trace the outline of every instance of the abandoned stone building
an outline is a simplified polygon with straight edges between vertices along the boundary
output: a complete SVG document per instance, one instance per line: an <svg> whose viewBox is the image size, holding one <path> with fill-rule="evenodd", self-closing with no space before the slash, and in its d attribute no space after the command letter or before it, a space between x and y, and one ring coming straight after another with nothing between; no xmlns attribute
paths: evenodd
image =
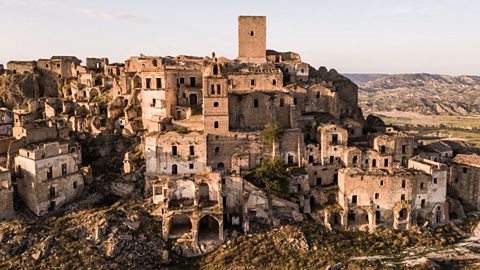
<svg viewBox="0 0 480 270"><path fill-rule="evenodd" d="M82 160L80 147L71 139L78 135L106 135L141 136L145 166L135 166L131 152L122 157L125 175L145 169L145 192L155 205L153 213L161 223L161 232L164 239L175 239L185 256L199 251L194 247L208 243L219 244L234 230L247 232L259 224L278 225L285 221L300 221L307 215L330 228L367 229L371 231L380 228L408 229L416 224L438 225L448 221L447 192L475 210L479 207L477 168L480 162L477 156L456 155L450 170L447 165L454 152L440 145L419 146L413 135L395 130L374 117L365 118L358 104L358 87L333 69L315 68L304 62L298 53L266 50L266 16L239 16L238 21L238 58L230 59L213 55L204 57L186 56L134 56L121 63L110 63L108 58L87 58L84 67L75 56L60 56L34 61L10 61L4 76L29 76L37 71L60 87L54 95L34 86L34 94L12 110L0 108L0 164L5 165L2 180L0 218L11 216L13 209L10 169L20 197L37 216L45 215L73 200L83 192L85 182L79 169ZM276 158L284 163L288 180L288 192L282 196L270 194L255 184L255 171L262 161ZM273 140L263 132L274 123L280 129Z"/></svg>
<svg viewBox="0 0 480 270"><path fill-rule="evenodd" d="M480 179L480 157L474 154L468 155L458 154L453 159L452 165L450 168L450 177L448 186L450 195L456 198L458 198L466 210L477 211L480 209L480 195L479 191Z"/></svg>
<svg viewBox="0 0 480 270"><path fill-rule="evenodd" d="M12 111L11 111L6 108L0 108L0 136L10 136L12 135L13 121L13 115Z"/></svg>
<svg viewBox="0 0 480 270"><path fill-rule="evenodd" d="M326 218L332 226L340 225L347 226L357 226L366 225L372 230L381 224L398 229L399 228L409 228L411 224L413 190L416 183L416 179L414 175L404 170L396 170L393 175L380 169L365 172L357 168L346 168L340 170L338 184L338 201L341 208L340 212L332 212L328 214L331 216Z"/></svg>
<svg viewBox="0 0 480 270"><path fill-rule="evenodd" d="M222 228L240 225L246 232L255 220L272 221L268 213L269 208L279 209L295 220L301 213L310 214L318 221L330 227L341 226L352 228L366 227L371 230L381 227L406 229L417 223L428 222L433 225L447 222L446 187L447 169L441 164L414 156L414 136L390 129L383 133L367 134L363 132L364 120L357 103L357 90L335 71L322 68L316 70L301 60L298 54L266 50L266 17L240 16L239 21L239 57L234 60L213 56L200 59L193 57L132 57L125 64L125 71L118 76L124 78L117 95L136 95L142 108L143 127L150 132L145 138L147 187L158 207L155 213L162 217L164 237L193 242L203 240L200 226L206 212L213 218L209 221L217 240L223 239ZM288 202L276 197L271 204L263 191L248 182L248 174L257 167L263 158L276 157L287 165L290 178L289 191L295 195ZM271 146L260 133L266 125L274 122L282 127L282 137ZM201 197L207 198L219 205L220 212L212 212L200 204Z"/></svg>
<svg viewBox="0 0 480 270"><path fill-rule="evenodd" d="M416 216L417 223L421 224L422 221L428 221L433 225L443 223L449 220L449 207L447 203L448 168L447 165L417 156L418 157L411 158L408 162L408 168L417 170L423 172L428 175L430 179L426 179L425 181L420 181L417 187L419 188L416 192L416 197L413 206Z"/></svg>
<svg viewBox="0 0 480 270"><path fill-rule="evenodd" d="M16 74L33 73L37 67L37 62L35 61L11 61L7 63L7 72L12 74Z"/></svg>
<svg viewBox="0 0 480 270"><path fill-rule="evenodd" d="M449 145L444 142L440 141L441 142L436 142L428 144L422 145L418 148L420 148L420 154L424 157L431 160L438 162L446 163L450 163L454 155L453 150Z"/></svg>
<svg viewBox="0 0 480 270"><path fill-rule="evenodd" d="M67 142L60 143L56 142L29 145L28 148L23 148L19 150L19 154L15 158L15 170L18 192L20 196L27 206L38 216L44 215L54 210L58 207L72 200L82 193L84 187L84 183L82 175L79 170L81 162L81 151L78 144L71 144Z"/></svg>
<svg viewBox="0 0 480 270"><path fill-rule="evenodd" d="M13 196L13 186L12 184L10 170L6 168L0 167L0 220L10 219L14 215Z"/></svg>
<svg viewBox="0 0 480 270"><path fill-rule="evenodd" d="M76 68L80 65L81 61L77 58L73 56L54 56L49 59L39 59L37 62L37 67L45 72L50 72L54 74L60 78L67 78L72 77L76 75Z"/></svg>

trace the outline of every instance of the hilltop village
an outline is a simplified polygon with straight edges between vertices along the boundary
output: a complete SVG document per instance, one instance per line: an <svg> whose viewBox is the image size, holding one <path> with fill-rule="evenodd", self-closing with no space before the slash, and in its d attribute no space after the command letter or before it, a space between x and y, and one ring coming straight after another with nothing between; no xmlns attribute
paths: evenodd
<svg viewBox="0 0 480 270"><path fill-rule="evenodd" d="M303 221L308 218L333 230L337 228L367 230L373 233L380 228L407 230L414 226L439 226L464 217L466 212L480 210L480 156L456 149L444 142L425 142L411 133L387 126L377 116L364 117L358 105L358 86L332 69L311 67L295 52L279 52L266 49L266 18L261 16L239 16L238 21L238 58L233 60L213 55L205 57L183 56L134 56L122 63L109 63L108 58L87 58L85 64L74 56L59 56L33 61L11 61L0 67L0 86L11 91L3 92L0 113L0 219L15 220L29 211L39 218L72 210L72 205L98 191L91 188L101 177L91 164L96 157L117 158L110 154L85 149L97 138L114 137L136 139L138 145L123 153L117 166L122 175L108 186L106 196L122 196L139 187L128 182L134 178L143 182L139 191L152 205L150 215L155 218L164 241L174 240L175 250L183 256L194 256L214 250L228 238L264 227ZM96 237L101 238L102 226L94 227Z"/></svg>

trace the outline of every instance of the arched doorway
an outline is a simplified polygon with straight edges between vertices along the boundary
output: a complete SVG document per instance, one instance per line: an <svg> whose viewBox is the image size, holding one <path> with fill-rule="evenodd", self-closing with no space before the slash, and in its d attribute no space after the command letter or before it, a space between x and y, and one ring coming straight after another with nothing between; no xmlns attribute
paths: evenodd
<svg viewBox="0 0 480 270"><path fill-rule="evenodd" d="M223 170L225 168L224 163L221 162L217 164L217 169L219 170Z"/></svg>
<svg viewBox="0 0 480 270"><path fill-rule="evenodd" d="M178 237L183 236L183 235L191 232L192 228L192 224L190 219L187 215L181 214L173 216L170 220L169 235L169 236Z"/></svg>
<svg viewBox="0 0 480 270"><path fill-rule="evenodd" d="M332 227L336 227L341 226L341 215L337 212L333 212L332 214L331 212L330 219L330 223Z"/></svg>
<svg viewBox="0 0 480 270"><path fill-rule="evenodd" d="M207 216L202 217L199 222L198 235L198 241L208 241L219 240L219 236L220 228L219 223L216 219L209 215L205 215Z"/></svg>
<svg viewBox="0 0 480 270"><path fill-rule="evenodd" d="M190 94L189 99L189 104L192 106L196 106L197 104L197 94Z"/></svg>
<svg viewBox="0 0 480 270"><path fill-rule="evenodd" d="M406 208L402 208L399 213L399 217L398 220L401 221L405 221L407 218L407 210Z"/></svg>
<svg viewBox="0 0 480 270"><path fill-rule="evenodd" d="M174 175L178 174L178 166L175 164L173 164L172 167L172 175Z"/></svg>
<svg viewBox="0 0 480 270"><path fill-rule="evenodd" d="M435 224L437 224L441 223L443 219L442 218L442 210L441 206L436 206L435 209L434 216L435 220Z"/></svg>

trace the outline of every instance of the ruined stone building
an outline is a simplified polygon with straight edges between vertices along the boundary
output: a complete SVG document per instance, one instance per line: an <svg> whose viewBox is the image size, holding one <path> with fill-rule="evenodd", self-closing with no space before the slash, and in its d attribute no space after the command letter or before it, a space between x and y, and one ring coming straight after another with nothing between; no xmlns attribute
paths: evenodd
<svg viewBox="0 0 480 270"><path fill-rule="evenodd" d="M13 186L12 184L10 170L6 169L7 168L0 167L0 220L10 219L14 215L13 196Z"/></svg>
<svg viewBox="0 0 480 270"><path fill-rule="evenodd" d="M408 161L408 167L425 173L430 177L423 181L418 181L417 186L416 197L414 200L413 208L416 213L417 224L423 221L428 221L432 224L440 224L449 220L449 207L447 201L448 166L442 163L436 162L416 156Z"/></svg>
<svg viewBox="0 0 480 270"><path fill-rule="evenodd" d="M6 108L0 108L0 136L10 136L12 135L13 121L13 115L12 111L11 111Z"/></svg>
<svg viewBox="0 0 480 270"><path fill-rule="evenodd" d="M84 187L84 183L82 175L79 171L79 166L81 163L81 151L78 144L53 142L34 145L19 150L19 154L15 158L15 171L17 182L18 193L27 206L37 215L41 216L72 200L80 194L81 194Z"/></svg>
<svg viewBox="0 0 480 270"><path fill-rule="evenodd" d="M239 16L238 21L238 58L228 59L214 54L205 57L187 56L134 56L121 63L110 63L108 58L87 58L85 66L74 56L63 56L26 62L10 61L4 75L19 79L42 75L43 86L32 78L30 94L12 110L0 109L0 163L12 171L20 197L36 215L46 215L82 194L84 182L79 169L82 160L79 146L71 139L78 135L95 136L117 134L128 137L141 136L145 166L134 166L131 153L124 155L123 166L125 174L145 169L145 192L155 206L152 214L159 220L163 239L173 239L185 255L204 253L212 244L217 245L235 231L247 232L262 224L277 226L286 222L303 220L305 214L329 228L367 229L373 231L378 228L408 229L416 224L436 225L448 222L447 190L472 208L478 208L477 156L457 155L450 170L447 165L454 153L442 144L418 147L415 137L409 133L397 131L370 115L366 121L358 104L358 86L332 69L316 68L303 61L298 53L267 50L266 16ZM255 172L263 160L279 159L286 168L288 191L283 194L269 194L257 184ZM11 185L5 179L0 199L6 202L11 201ZM265 135L264 130L277 125L280 132L272 139ZM10 214L10 203L0 213ZM51 86L57 90L52 92L45 85Z"/></svg>
<svg viewBox="0 0 480 270"><path fill-rule="evenodd" d="M478 211L480 208L480 195L479 191L480 179L480 157L474 154L472 155L462 155L458 154L453 160L452 166L450 168L449 192L453 196L459 199L466 210Z"/></svg>
<svg viewBox="0 0 480 270"><path fill-rule="evenodd" d="M247 232L254 221L276 223L283 219L301 220L301 214L310 214L319 222L331 227L339 226L374 230L378 227L409 228L415 223L439 224L448 221L448 208L446 204L446 169L443 165L418 158L413 159L415 142L413 136L390 129L383 133L365 134L363 129L365 122L357 103L357 88L334 70L316 69L303 62L297 53L266 50L266 17L240 16L239 21L239 57L234 60L215 57L155 57L147 56L133 57L126 61L124 71L116 75L121 81L116 95L131 99L134 94L141 105L143 126L148 132L145 139L147 190L159 208L154 212L161 217L164 237L181 239L192 243L203 242L201 225L205 224L217 237L208 239L223 239L223 229L239 226ZM278 158L287 166L290 179L289 190L295 196L287 200L276 197L269 201L267 194L250 183L248 174L258 166L261 160L270 157ZM282 137L271 146L260 133L269 123L277 123L282 129ZM217 205L216 211L200 203L202 196ZM209 222L202 220L208 214ZM274 208L274 214L268 214Z"/></svg>

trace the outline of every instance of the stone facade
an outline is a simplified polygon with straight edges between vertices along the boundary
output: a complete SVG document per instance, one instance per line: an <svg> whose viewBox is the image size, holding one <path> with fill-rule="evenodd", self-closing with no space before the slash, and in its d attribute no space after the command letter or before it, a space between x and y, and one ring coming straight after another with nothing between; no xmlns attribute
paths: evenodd
<svg viewBox="0 0 480 270"><path fill-rule="evenodd" d="M7 63L7 71L13 74L15 74L34 73L37 67L37 62L35 61L11 61Z"/></svg>
<svg viewBox="0 0 480 270"><path fill-rule="evenodd" d="M245 61L260 63L266 61L266 16L239 16L238 21L238 34L239 46L238 44L239 52L238 56L240 60Z"/></svg>
<svg viewBox="0 0 480 270"><path fill-rule="evenodd" d="M413 207L416 213L416 217L417 223L421 224L422 221L427 220L433 225L443 223L449 220L448 212L449 212L447 201L447 183L448 167L447 165L418 157L414 157L408 161L408 166L409 168L421 171L425 173L430 177L417 183L415 203Z"/></svg>
<svg viewBox="0 0 480 270"><path fill-rule="evenodd" d="M13 121L13 113L7 109L5 108L0 108L0 136L10 136L12 135Z"/></svg>
<svg viewBox="0 0 480 270"><path fill-rule="evenodd" d="M174 132L170 132L159 136L149 137L146 138L145 150L146 152L146 173L152 175L178 175L195 174L204 170L205 170L206 158L206 139L204 135L194 132L186 134L181 134Z"/></svg>
<svg viewBox="0 0 480 270"><path fill-rule="evenodd" d="M13 192L14 192L12 183L10 170L4 168L0 168L0 220L4 220L9 219L13 217L15 213L13 203Z"/></svg>
<svg viewBox="0 0 480 270"><path fill-rule="evenodd" d="M449 191L451 195L459 199L464 206L466 210L471 210L478 211L480 208L480 191L479 193L480 185L480 157L476 155L460 155L460 154L454 157L450 170Z"/></svg>
<svg viewBox="0 0 480 270"><path fill-rule="evenodd" d="M84 187L84 183L82 175L79 170L79 166L81 163L81 151L79 145L66 143L53 142L36 145L32 145L26 149L20 149L18 156L15 157L15 170L17 182L18 193L27 206L38 216L44 215L54 210L77 197L82 193Z"/></svg>

